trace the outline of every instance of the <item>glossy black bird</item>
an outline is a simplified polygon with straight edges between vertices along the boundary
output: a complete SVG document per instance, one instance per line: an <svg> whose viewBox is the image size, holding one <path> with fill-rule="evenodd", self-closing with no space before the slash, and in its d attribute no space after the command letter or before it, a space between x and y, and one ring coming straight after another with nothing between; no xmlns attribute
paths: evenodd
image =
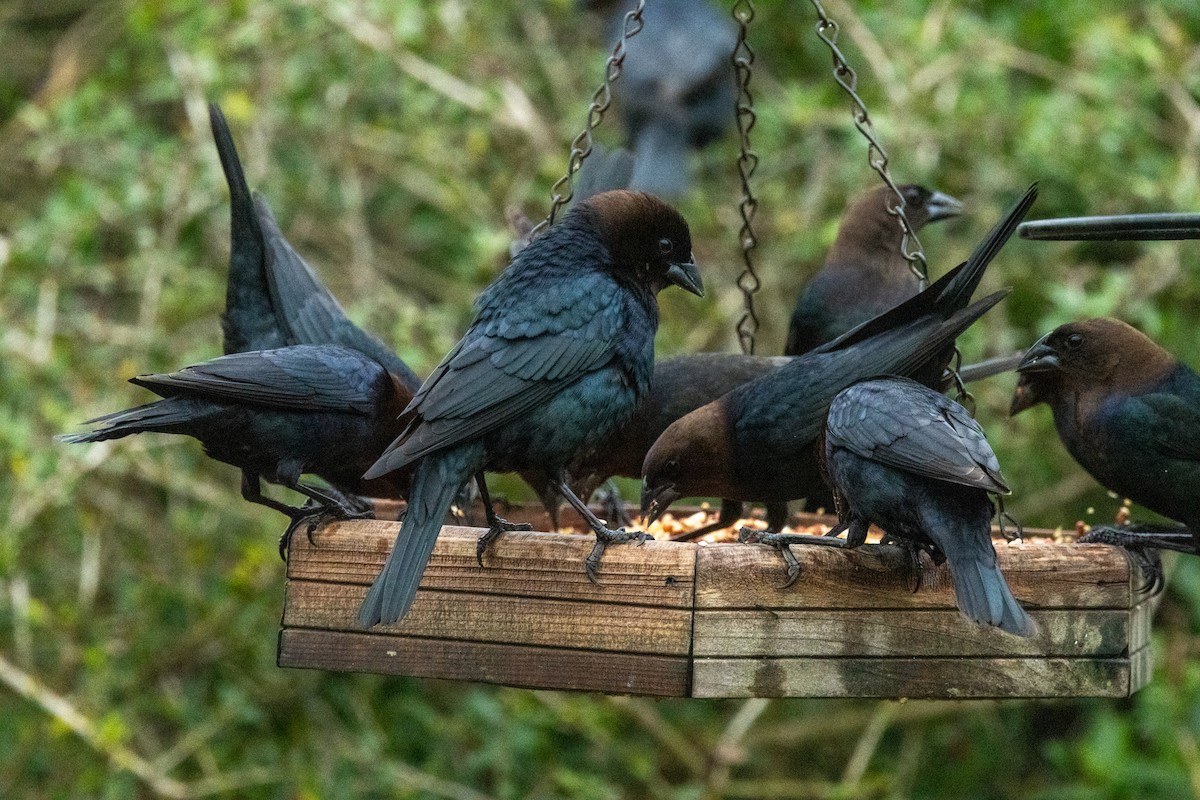
<svg viewBox="0 0 1200 800"><path fill-rule="evenodd" d="M859 381L885 373L914 378L927 385L939 386L956 336L1007 294L1004 290L971 305L967 305L988 264L1002 247L1037 196L1033 186L966 261L913 298L769 374L745 384L671 424L649 451L643 465L644 485L641 509L653 520L676 499L687 496L718 497L744 501L784 502L824 491L814 446L830 402L840 391Z"/></svg>
<svg viewBox="0 0 1200 800"><path fill-rule="evenodd" d="M1014 598L997 565L997 557L991 538L991 520L995 511L988 494L1010 494L996 458L981 429L965 408L938 392L905 378L882 378L859 383L840 392L829 406L824 439L825 471L838 498L839 524L830 535L847 530L845 547L852 548L864 544L869 526L876 523L888 536L921 546L931 546L946 559L954 581L957 606L968 619L1022 636L1034 635L1037 626Z"/></svg>
<svg viewBox="0 0 1200 800"><path fill-rule="evenodd" d="M1033 345L1018 368L1021 378L1011 409L1013 415L1044 401L1051 407L1058 434L1071 456L1103 486L1187 527L1191 535L1174 531L1155 534L1127 534L1129 539L1094 537L1089 540L1144 545L1200 553L1200 375L1145 335L1118 319L1098 318L1059 326Z"/></svg>
<svg viewBox="0 0 1200 800"><path fill-rule="evenodd" d="M225 353L270 349L302 344L336 344L357 350L385 367L401 384L414 393L421 381L388 346L350 321L341 307L313 270L283 236L264 198L250 191L229 128L218 106L210 103L210 124L230 193L231 211L231 244L226 309L222 317Z"/></svg>
<svg viewBox="0 0 1200 800"><path fill-rule="evenodd" d="M649 388L658 315L656 293L670 283L700 295L702 291L686 223L675 210L645 192L613 191L596 195L570 211L560 222L518 254L505 272L476 300L476 320L422 386L406 410L413 416L409 429L387 449L365 477L373 478L412 464L415 470L408 511L388 561L366 594L358 619L364 627L396 621L408 611L438 534L440 523L460 485L483 471L542 471L593 527L598 542L586 566L592 576L605 543L641 536L607 529L567 487L564 470L573 458L628 419ZM496 519L480 547L509 526Z"/></svg>
<svg viewBox="0 0 1200 800"><path fill-rule="evenodd" d="M856 199L844 212L834 244L827 255L824 265L802 290L792 314L784 352L788 355L799 355L837 337L859 324L897 305L918 293L920 282L899 250L903 234L898 218L887 210L898 202L890 187L879 186ZM905 212L911 227L917 232L927 223L945 219L962 214L962 203L949 195L914 184L898 186L905 198Z"/></svg>
<svg viewBox="0 0 1200 800"><path fill-rule="evenodd" d="M411 398L411 393L377 362L354 349L329 345L301 345L278 349L230 354L171 373L136 376L130 382L154 391L162 400L88 420L97 430L55 437L70 443L97 442L145 432L184 434L200 440L208 456L241 469L243 498L287 514L295 523L314 514L314 509L289 506L261 494L260 478L290 488L342 517L361 516L338 495L301 482L301 474L314 474L343 491L362 495L368 487L361 476L394 435L395 421Z"/></svg>
<svg viewBox="0 0 1200 800"><path fill-rule="evenodd" d="M618 80L612 86L635 163L629 186L665 197L678 197L686 191L689 181L691 152L718 140L732 127L737 93L731 58L736 42L736 28L728 14L707 0L654 0L645 4L642 30L626 41L626 54ZM625 14L634 8L628 0L601 2L586 3L608 11L613 42L622 35Z"/></svg>

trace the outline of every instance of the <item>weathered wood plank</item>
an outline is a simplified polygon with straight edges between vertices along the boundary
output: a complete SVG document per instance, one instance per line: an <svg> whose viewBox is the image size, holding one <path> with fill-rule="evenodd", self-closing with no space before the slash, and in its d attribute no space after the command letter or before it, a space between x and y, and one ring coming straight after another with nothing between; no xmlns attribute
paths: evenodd
<svg viewBox="0 0 1200 800"><path fill-rule="evenodd" d="M349 672L363 672L503 684L518 687L677 697L688 695L688 659L681 657L651 656L571 650L317 630L284 629L279 636L278 666Z"/></svg>
<svg viewBox="0 0 1200 800"><path fill-rule="evenodd" d="M888 608L954 608L953 584L947 566L934 567L925 557L919 590L913 592L914 578L907 554L898 546L865 545L852 551L806 544L791 547L803 570L796 583L785 589L778 588L786 576L783 561L778 551L764 545L714 544L700 547L697 564L696 608L859 608L877 610ZM999 564L1014 595L1029 608L1130 608L1133 595L1131 569L1123 552L1105 545L1049 544L997 544Z"/></svg>
<svg viewBox="0 0 1200 800"><path fill-rule="evenodd" d="M410 613L397 624L376 626L371 632L406 636L637 653L686 656L690 650L691 612L683 609L651 609L629 605L428 590L420 589ZM355 618L366 591L365 586L289 580L286 592L283 626L355 632L362 632Z"/></svg>
<svg viewBox="0 0 1200 800"><path fill-rule="evenodd" d="M961 699L978 698L1127 697L1136 682L1137 670L1128 658L977 658L825 658L695 659L692 697L892 697Z"/></svg>
<svg viewBox="0 0 1200 800"><path fill-rule="evenodd" d="M1134 613L1126 610L1046 610L1032 613L1041 630L1037 637L1026 639L972 624L954 610L922 609L873 611L832 609L775 611L760 609L720 610L699 609L694 622L694 656L699 657L880 657L913 656L948 657L1075 657L1096 656L1119 657L1129 651L1140 621L1133 620Z"/></svg>
<svg viewBox="0 0 1200 800"><path fill-rule="evenodd" d="M656 542L608 547L601 562L598 585L589 582L582 564L594 545L593 536L514 532L501 537L487 555L482 569L476 561L475 546L484 529L447 526L442 531L420 586L427 588L491 594L597 601L690 609L695 568L696 546L678 543ZM317 529L311 546L302 532L295 537L288 563L288 578L368 585L375 579L393 545L398 527L395 522L368 521L334 522Z"/></svg>

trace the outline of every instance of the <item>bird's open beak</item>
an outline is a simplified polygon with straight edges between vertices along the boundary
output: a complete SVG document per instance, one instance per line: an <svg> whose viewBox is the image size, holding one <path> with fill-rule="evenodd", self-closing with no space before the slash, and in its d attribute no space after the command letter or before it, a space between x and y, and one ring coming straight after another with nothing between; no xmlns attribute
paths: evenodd
<svg viewBox="0 0 1200 800"><path fill-rule="evenodd" d="M1010 407L1010 417L1019 413L1040 403L1042 399L1038 390L1032 373L1026 373L1019 376Z"/></svg>
<svg viewBox="0 0 1200 800"><path fill-rule="evenodd" d="M1017 367L1017 373L1036 372L1046 372L1061 369L1061 364L1057 352L1047 344L1044 336L1026 351L1025 355Z"/></svg>
<svg viewBox="0 0 1200 800"><path fill-rule="evenodd" d="M668 483L655 488L644 485L641 497L642 526L648 526L660 517L670 506L676 500L681 496L672 483Z"/></svg>
<svg viewBox="0 0 1200 800"><path fill-rule="evenodd" d="M672 283L698 296L703 296L703 284L693 256L688 261L672 263L666 273L667 280Z"/></svg>
<svg viewBox="0 0 1200 800"><path fill-rule="evenodd" d="M964 204L956 198L939 191L934 191L930 197L926 205L928 216L928 221L932 222L960 215L964 212Z"/></svg>

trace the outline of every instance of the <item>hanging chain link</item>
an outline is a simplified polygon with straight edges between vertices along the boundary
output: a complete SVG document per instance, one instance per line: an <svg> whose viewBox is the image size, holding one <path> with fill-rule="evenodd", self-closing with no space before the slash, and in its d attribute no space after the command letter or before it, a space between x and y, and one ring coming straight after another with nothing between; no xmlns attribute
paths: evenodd
<svg viewBox="0 0 1200 800"><path fill-rule="evenodd" d="M599 126L612 101L612 85L619 78L626 53L625 42L641 31L644 26L643 14L646 0L638 0L636 7L624 16L621 36L614 46L605 66L605 75L602 83L592 94L585 129L572 140L567 171L551 188L552 202L548 216L534 227L530 233L530 239L536 238L552 224L561 208L569 202L573 195L572 181L583 162L591 154L593 143L592 131Z"/></svg>
<svg viewBox="0 0 1200 800"><path fill-rule="evenodd" d="M888 205L888 212L898 218L902 231L900 252L907 262L911 272L918 280L919 290L924 290L928 283L928 269L927 260L917 235L907 217L905 199L888 170L889 158L875 133L867 108L857 92L857 75L849 64L837 43L840 28L837 22L829 17L820 0L810 0L819 18L816 28L817 35L830 49L833 59L833 77L852 101L852 117L856 128L868 142L868 160L871 167L890 189L896 200L896 205ZM976 403L973 396L967 389L959 374L962 357L956 345L948 372L956 390L956 400L974 416Z"/></svg>
<svg viewBox="0 0 1200 800"><path fill-rule="evenodd" d="M759 204L749 183L758 165L759 157L751 148L750 133L756 122L752 95L749 87L755 55L747 40L748 28L756 13L752 0L736 0L731 12L738 25L738 39L731 57L739 92L735 112L740 144L740 154L737 162L742 191L739 206L742 223L739 233L744 269L736 282L744 297L744 314L735 327L743 354L754 354L756 333L759 327L759 320L754 307L753 297L761 285L750 253L759 243L751 225Z"/></svg>
<svg viewBox="0 0 1200 800"><path fill-rule="evenodd" d="M928 279L928 269L925 255L918 238L905 213L906 204L902 193L892 178L888 168L889 158L875 133L870 117L864 102L857 93L857 74L849 65L837 42L840 26L830 18L819 0L811 0L819 19L816 29L817 35L829 48L833 57L833 75L835 80L852 101L852 115L855 126L868 143L868 160L871 167L891 190L897 202L887 210L898 219L903 233L900 250L914 276L918 278L922 290L926 287Z"/></svg>

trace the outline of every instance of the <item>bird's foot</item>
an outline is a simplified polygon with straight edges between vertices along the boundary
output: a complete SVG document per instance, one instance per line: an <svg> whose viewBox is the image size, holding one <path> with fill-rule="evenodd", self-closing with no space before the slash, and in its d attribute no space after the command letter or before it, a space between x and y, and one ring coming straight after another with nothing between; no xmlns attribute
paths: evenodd
<svg viewBox="0 0 1200 800"><path fill-rule="evenodd" d="M801 570L799 562L789 548L793 544L815 544L825 546L844 547L843 540L834 537L797 534L784 534L744 527L739 530L739 543L759 543L773 547L779 551L786 565L787 576L784 582L775 588L782 589L790 587L799 577Z"/></svg>
<svg viewBox="0 0 1200 800"><path fill-rule="evenodd" d="M608 545L617 544L632 541L640 543L654 539L650 534L640 531L628 531L622 528L614 530L598 526L594 531L596 538L596 542L592 550L585 560L585 572L589 580L594 584L599 584L598 575L600 560Z"/></svg>
<svg viewBox="0 0 1200 800"><path fill-rule="evenodd" d="M316 545L314 535L316 528L327 521L340 520L374 519L375 515L370 509L364 510L359 506L333 506L320 504L311 501L291 515L291 522L280 537L278 544L278 551L282 560L286 561L292 538L301 525L306 523L306 536L310 545Z"/></svg>
<svg viewBox="0 0 1200 800"><path fill-rule="evenodd" d="M1076 541L1083 544L1097 543L1123 547L1143 574L1144 581L1137 591L1144 594L1156 594L1165 588L1165 575L1158 550L1165 549L1192 554L1197 554L1195 539L1189 530L1169 531L1158 529L1144 529L1131 526L1100 526L1094 528Z"/></svg>
<svg viewBox="0 0 1200 800"><path fill-rule="evenodd" d="M529 523L511 523L493 514L489 522L488 531L478 539L476 547L477 562L481 568L484 566L483 559L485 553L494 542L498 538L504 533L516 531L531 531L534 527Z"/></svg>

